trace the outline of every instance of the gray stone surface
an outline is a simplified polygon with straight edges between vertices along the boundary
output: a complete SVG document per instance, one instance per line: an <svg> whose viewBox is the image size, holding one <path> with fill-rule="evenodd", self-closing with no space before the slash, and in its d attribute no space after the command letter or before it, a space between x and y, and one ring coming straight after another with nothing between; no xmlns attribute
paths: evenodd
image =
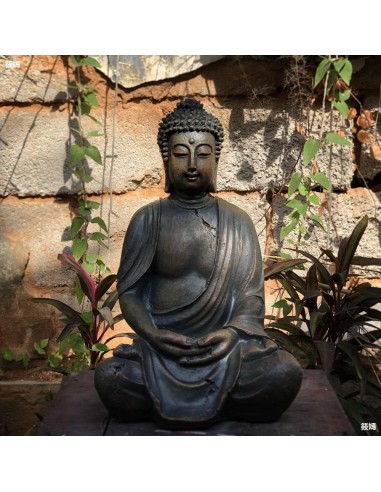
<svg viewBox="0 0 381 492"><path fill-rule="evenodd" d="M100 70L113 81L115 81L115 76L118 66L119 72L118 83L124 87L129 88L151 82L155 82L171 78L194 71L204 66L223 58L222 55L121 55L111 55L107 56L103 55L93 55L101 64Z"/></svg>
<svg viewBox="0 0 381 492"><path fill-rule="evenodd" d="M0 177L0 196L11 194L19 196L45 196L77 193L80 189L80 184L71 172L68 155L69 147L75 140L70 140L69 123L67 114L63 112L51 112L39 109L35 111L18 110L0 114L1 139L0 144L0 161L3 171ZM157 122L151 114L146 120L144 111L140 110L137 120L132 119L127 111L121 115L115 141L115 158L113 176L113 189L116 193L157 184L161 178L161 162L156 141ZM111 144L110 135L105 148L105 137L92 138L92 143L99 148L106 163L105 168L89 159L89 165L93 170L94 181L87 185L88 192L99 193L102 189L102 182L105 174L107 190L109 169L111 165ZM91 121L86 121L89 131L95 129ZM156 154L156 160L151 158Z"/></svg>
<svg viewBox="0 0 381 492"><path fill-rule="evenodd" d="M25 103L37 102L38 103L48 103L61 104L66 101L68 97L67 76L63 68L61 56L32 56L16 56L0 57L0 103L11 103L14 101ZM6 60L18 62L20 65L13 68L6 68Z"/></svg>
<svg viewBox="0 0 381 492"><path fill-rule="evenodd" d="M218 190L248 191L272 189L279 189L287 180L297 160L303 142L294 131L295 122L285 108L272 106L257 108L238 102L233 109L216 109L206 104L206 108L220 118L225 128L226 137L220 160L218 184ZM68 154L69 145L75 141L70 139L69 124L66 112L50 112L41 109L28 111L20 109L0 114L1 137L0 146L0 161L4 170L0 177L0 196L11 194L19 196L40 196L77 193L80 189L80 183L71 175ZM118 107L112 182L112 189L116 193L155 186L162 181L162 161L156 141L158 123L163 115L159 107L147 102L132 109ZM106 137L96 137L90 141L99 148L105 163L105 168L89 160L94 180L86 186L89 192L101 193L103 181L105 190L108 186L108 178L111 166L112 140L112 116L109 112L106 122ZM332 182L335 189L344 190L348 188L353 174L351 149L334 145L332 159ZM327 146L318 153L318 164L321 170L327 172L328 150ZM94 124L84 117L84 126L89 131L94 129ZM297 170L303 166L299 162Z"/></svg>
<svg viewBox="0 0 381 492"><path fill-rule="evenodd" d="M208 109L221 119L225 129L226 140L221 154L218 186L219 190L234 190L238 191L276 189L288 182L290 176L294 169L300 171L304 168L300 159L298 160L304 140L295 130L295 119L290 112L286 102L279 101L257 107L246 102L237 101L233 109L222 108L218 110ZM349 188L353 173L351 148L333 145L332 149L331 172L331 178L334 189L343 190ZM328 145L324 145L317 155L316 160L320 170L328 174L329 158L330 151ZM321 113L317 111L313 117L312 137L319 138L319 127L322 123ZM328 117L326 114L324 130L328 132L329 126ZM341 117L336 115L338 125L341 121Z"/></svg>
<svg viewBox="0 0 381 492"><path fill-rule="evenodd" d="M361 147L360 170L362 177L367 181L368 185L372 186L372 183L377 174L381 173L381 160L374 159L371 153L370 149L368 145L362 144ZM381 182L381 178L377 181Z"/></svg>

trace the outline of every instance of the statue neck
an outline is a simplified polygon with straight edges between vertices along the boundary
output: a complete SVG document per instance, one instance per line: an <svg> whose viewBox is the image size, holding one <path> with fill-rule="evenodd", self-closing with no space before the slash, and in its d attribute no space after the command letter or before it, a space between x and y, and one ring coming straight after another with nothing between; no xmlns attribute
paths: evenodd
<svg viewBox="0 0 381 492"><path fill-rule="evenodd" d="M182 208L189 209L200 209L205 207L211 204L214 200L212 196L208 194L201 196L193 198L185 198L180 196L175 192L170 195L168 199L172 201L175 204Z"/></svg>

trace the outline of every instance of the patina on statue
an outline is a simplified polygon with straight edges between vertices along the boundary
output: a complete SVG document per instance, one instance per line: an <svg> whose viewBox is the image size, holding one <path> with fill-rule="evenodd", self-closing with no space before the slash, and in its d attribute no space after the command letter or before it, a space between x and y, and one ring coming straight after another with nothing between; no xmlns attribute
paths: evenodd
<svg viewBox="0 0 381 492"><path fill-rule="evenodd" d="M159 127L158 142L163 156L168 197L141 208L133 217L126 233L118 276L118 287L121 310L126 320L140 337L131 345L123 344L96 369L95 384L99 395L112 416L123 421L155 420L162 426L175 429L203 427L224 419L262 422L276 420L293 401L301 385L301 369L294 357L269 340L264 329L264 293L262 260L257 236L252 221L244 211L220 198L209 195L216 189L216 173L224 132L218 119L205 111L201 103L193 100L185 100L163 119Z"/></svg>

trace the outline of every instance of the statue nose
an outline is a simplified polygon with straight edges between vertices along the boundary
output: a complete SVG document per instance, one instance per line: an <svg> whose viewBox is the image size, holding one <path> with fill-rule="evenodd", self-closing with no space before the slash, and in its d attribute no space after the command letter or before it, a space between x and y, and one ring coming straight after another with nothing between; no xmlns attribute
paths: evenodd
<svg viewBox="0 0 381 492"><path fill-rule="evenodd" d="M195 155L193 154L191 154L188 163L188 169L191 170L196 170L197 168L197 160Z"/></svg>

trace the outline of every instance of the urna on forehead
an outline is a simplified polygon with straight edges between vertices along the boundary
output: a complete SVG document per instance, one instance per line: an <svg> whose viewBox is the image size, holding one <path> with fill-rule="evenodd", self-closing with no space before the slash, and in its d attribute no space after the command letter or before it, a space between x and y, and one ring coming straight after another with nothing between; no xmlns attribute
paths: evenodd
<svg viewBox="0 0 381 492"><path fill-rule="evenodd" d="M196 147L204 144L210 146L214 151L215 147L215 138L213 134L209 132L205 131L187 131L185 132L176 132L170 135L169 139L169 143L170 147L181 144L182 145L189 145L193 147Z"/></svg>

